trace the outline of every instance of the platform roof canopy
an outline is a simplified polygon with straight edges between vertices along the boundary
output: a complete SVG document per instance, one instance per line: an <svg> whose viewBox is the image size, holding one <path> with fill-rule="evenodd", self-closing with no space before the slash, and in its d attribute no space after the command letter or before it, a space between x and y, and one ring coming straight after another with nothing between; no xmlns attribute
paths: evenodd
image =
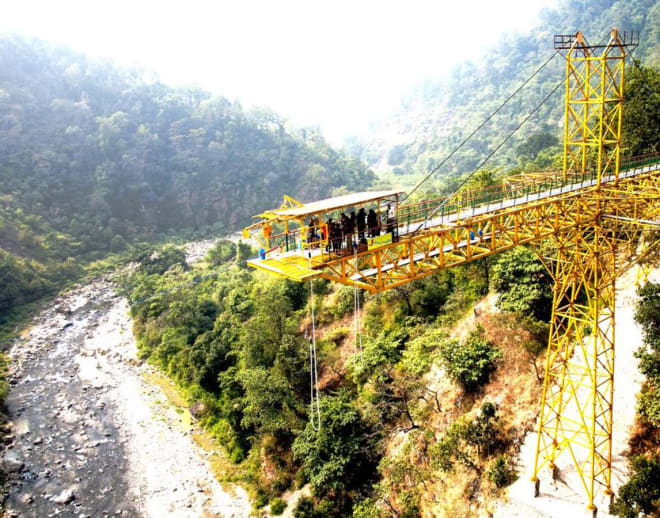
<svg viewBox="0 0 660 518"><path fill-rule="evenodd" d="M371 191L354 193L318 201L307 203L299 207L291 207L269 211L269 215L283 220L297 218L303 218L311 215L328 212L362 204L382 199L394 198L394 197L406 191L394 190L386 190L382 191Z"/></svg>

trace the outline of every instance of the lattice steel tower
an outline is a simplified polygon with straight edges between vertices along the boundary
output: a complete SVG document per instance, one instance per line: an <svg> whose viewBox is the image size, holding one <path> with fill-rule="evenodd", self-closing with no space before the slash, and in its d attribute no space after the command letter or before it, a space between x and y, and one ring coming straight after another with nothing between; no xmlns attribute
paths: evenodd
<svg viewBox="0 0 660 518"><path fill-rule="evenodd" d="M596 510L594 499L600 491L612 496L611 483L615 313L615 280L624 267L617 262L617 224L605 217L617 211L611 204L611 187L618 182L625 61L627 50L637 44L637 34L620 33L614 28L605 45L589 45L582 34L555 36L555 48L566 55L566 87L563 174L576 180L589 178L595 187L588 210L593 212L594 225L577 226L571 231L552 235L551 245L555 251L552 266L555 282L552 316L533 477L538 495L538 473L545 465L553 466L562 450L571 456L589 500L589 508ZM608 191L601 190L601 183L608 181Z"/></svg>

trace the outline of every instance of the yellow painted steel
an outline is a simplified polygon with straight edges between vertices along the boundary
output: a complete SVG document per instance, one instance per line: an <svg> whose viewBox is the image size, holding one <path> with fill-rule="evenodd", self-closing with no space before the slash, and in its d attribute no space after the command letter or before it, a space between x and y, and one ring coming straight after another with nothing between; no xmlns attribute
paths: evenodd
<svg viewBox="0 0 660 518"><path fill-rule="evenodd" d="M564 158L564 174L585 175L594 168L597 173L591 208L596 217L592 226L552 235L552 241L556 250L554 279L555 283L551 324L539 421L533 479L537 482L540 470L547 465L553 468L560 453L569 452L588 499L588 508L596 510L595 499L599 491L612 497L611 478L615 337L615 283L618 275L616 227L621 219L607 219L604 215L626 213L626 222L636 222L638 213L628 214L620 205L612 206L603 178L613 175L612 185L618 185L624 79L624 66L626 49L614 29L605 50L590 47L579 32L566 57L566 96Z"/></svg>
<svg viewBox="0 0 660 518"><path fill-rule="evenodd" d="M508 178L494 193L469 193L451 198L452 203L421 228L405 229L399 220L399 240L338 258L318 249L306 268L303 277L308 278L312 269L321 277L374 292L387 290L451 267L458 266L523 244L531 244L554 278L553 309L546 360L533 478L538 483L541 470L554 467L560 454L568 455L577 471L591 509L595 509L595 499L599 494L612 495L611 478L614 372L616 279L633 264L643 264L660 246L660 158L640 166L632 162L620 172L621 115L623 106L624 66L627 44L614 29L607 45L591 47L578 32L566 56L566 88L563 171L556 173L530 173Z"/></svg>

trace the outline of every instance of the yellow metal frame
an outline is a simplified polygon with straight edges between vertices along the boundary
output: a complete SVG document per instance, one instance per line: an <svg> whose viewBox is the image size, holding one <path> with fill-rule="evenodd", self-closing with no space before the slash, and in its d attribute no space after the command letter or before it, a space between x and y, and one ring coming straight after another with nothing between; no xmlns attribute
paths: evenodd
<svg viewBox="0 0 660 518"><path fill-rule="evenodd" d="M616 220L603 220L603 214L615 216L623 212L621 206L612 207L601 179L614 174L615 180L609 184L618 185L624 79L625 47L620 40L618 31L613 30L609 41L602 52L588 45L580 32L566 56L566 79L564 157L564 175L597 172L596 184L590 205L596 216L594 225L552 236L556 252L554 277L555 283L551 324L539 421L533 480L537 482L540 470L547 465L554 467L557 458L563 450L570 454L588 499L588 508L596 510L595 499L600 489L611 497L612 434L615 344L615 282L618 275L617 256ZM637 214L625 215L625 221L636 222Z"/></svg>
<svg viewBox="0 0 660 518"><path fill-rule="evenodd" d="M610 173L618 174L620 153L621 117L623 102L624 70L626 50L619 36L618 30L614 29L609 42L602 51L596 47L590 47L581 33L577 33L575 41L566 56L566 77L563 174L584 174L593 169L598 172L598 179L603 175Z"/></svg>

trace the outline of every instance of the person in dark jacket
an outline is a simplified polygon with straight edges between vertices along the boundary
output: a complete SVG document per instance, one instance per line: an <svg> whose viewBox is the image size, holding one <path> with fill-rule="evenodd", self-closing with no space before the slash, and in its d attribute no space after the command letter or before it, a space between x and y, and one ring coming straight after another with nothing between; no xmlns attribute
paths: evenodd
<svg viewBox="0 0 660 518"><path fill-rule="evenodd" d="M349 216L348 218L344 212L341 215L342 234L343 234L344 247L346 250L350 246L350 242L352 238L350 231L350 221Z"/></svg>
<svg viewBox="0 0 660 518"><path fill-rule="evenodd" d="M351 212L349 216L347 216L345 220L344 231L345 246L348 253L352 253L353 236L355 228L355 213Z"/></svg>
<svg viewBox="0 0 660 518"><path fill-rule="evenodd" d="M326 247L326 251L331 252L332 250L333 245L334 241L334 223L332 218L329 218L326 225L328 236L327 234L327 239L328 243Z"/></svg>
<svg viewBox="0 0 660 518"><path fill-rule="evenodd" d="M368 229L369 237L376 237L378 234L378 218L376 212L371 208L367 216L367 225Z"/></svg>
<svg viewBox="0 0 660 518"><path fill-rule="evenodd" d="M341 252L342 239L342 225L338 222L333 222L333 232L334 236L333 241L333 249L337 255Z"/></svg>
<svg viewBox="0 0 660 518"><path fill-rule="evenodd" d="M366 213L363 207L361 207L358 212L356 218L356 222L358 237L361 241L365 236L366 218Z"/></svg>

